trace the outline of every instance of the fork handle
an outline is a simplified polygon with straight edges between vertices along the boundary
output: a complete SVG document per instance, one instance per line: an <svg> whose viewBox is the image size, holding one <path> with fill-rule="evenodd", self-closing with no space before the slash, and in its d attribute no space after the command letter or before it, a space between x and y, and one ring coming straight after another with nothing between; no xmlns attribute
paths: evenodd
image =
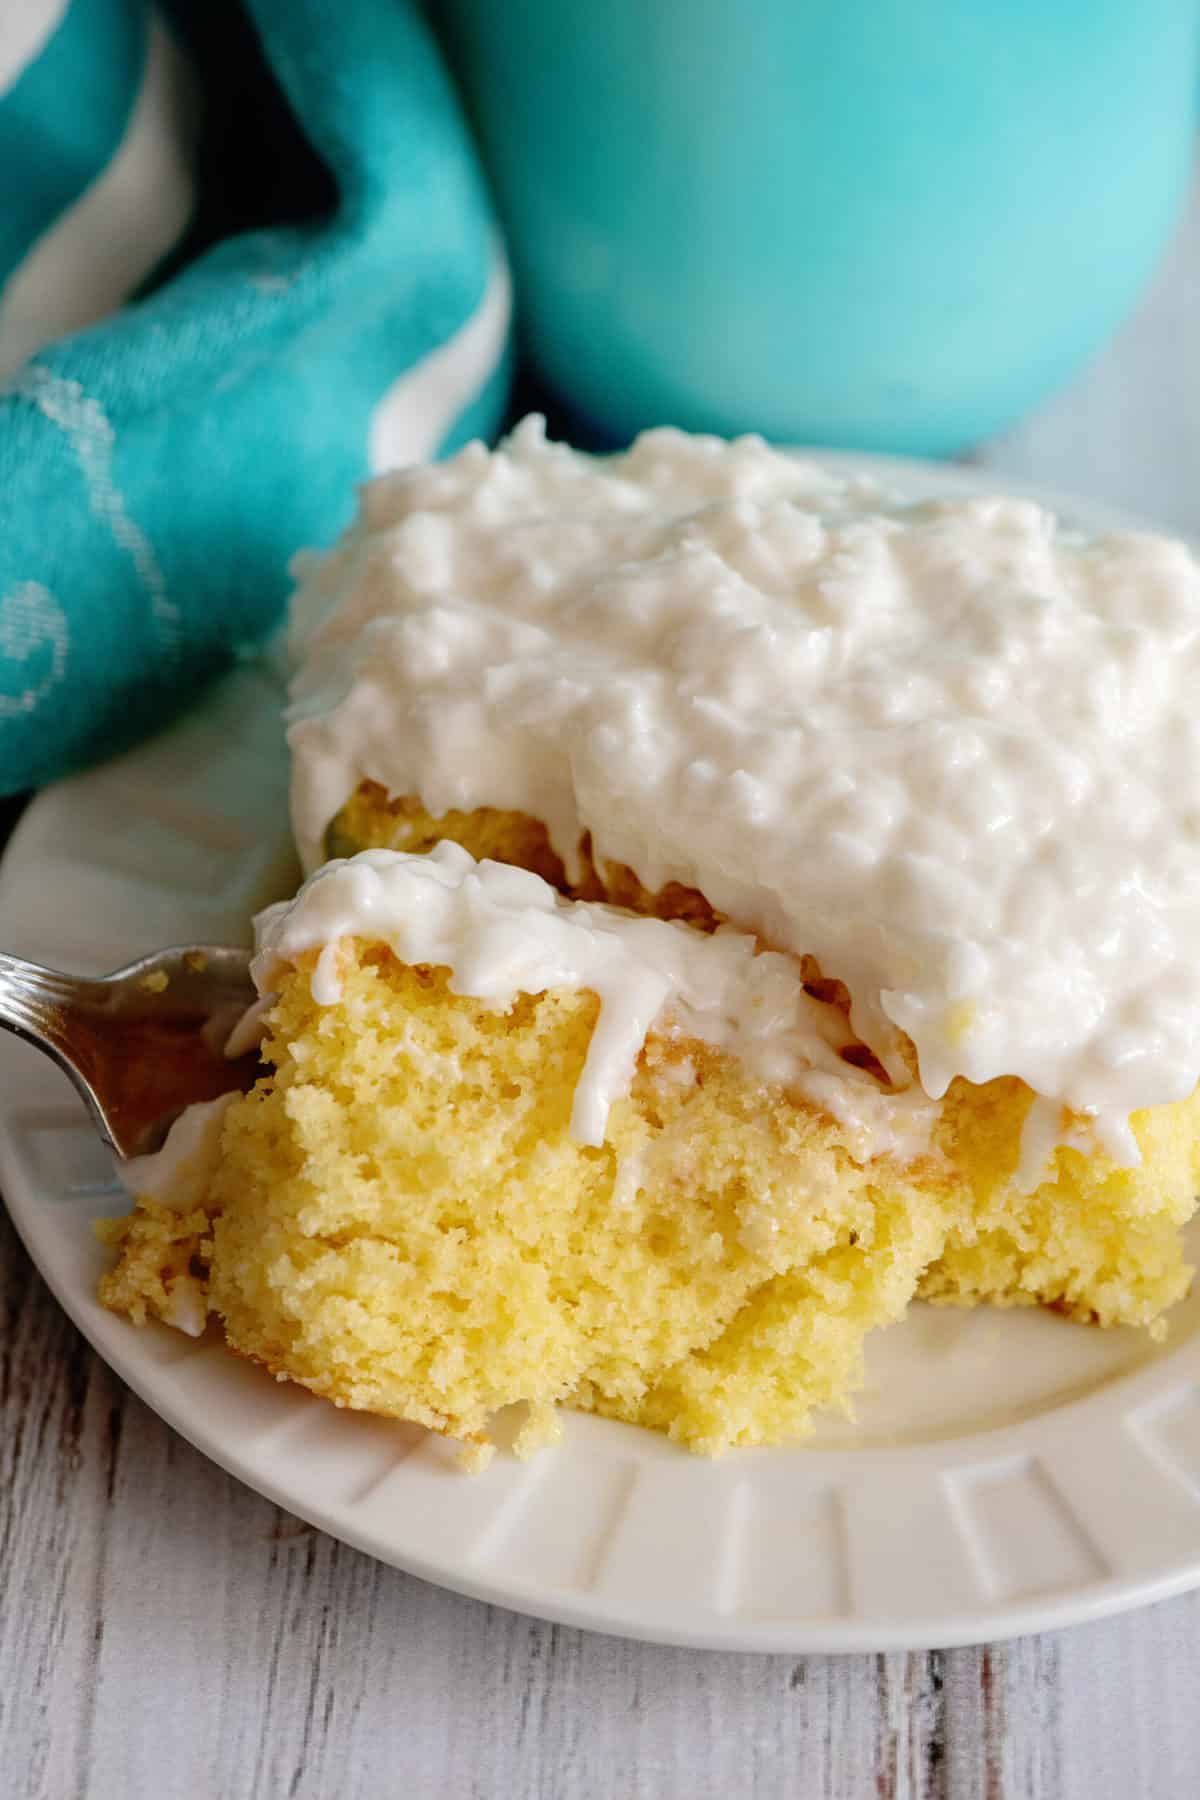
<svg viewBox="0 0 1200 1800"><path fill-rule="evenodd" d="M67 1054L67 1014L79 991L80 981L0 951L0 1025L53 1054Z"/></svg>
<svg viewBox="0 0 1200 1800"><path fill-rule="evenodd" d="M96 985L82 977L68 976L0 950L0 1026L47 1054L64 1070L85 1103L104 1140L112 1145L113 1141L105 1115L83 1065L88 1036L81 1017L83 1000Z"/></svg>

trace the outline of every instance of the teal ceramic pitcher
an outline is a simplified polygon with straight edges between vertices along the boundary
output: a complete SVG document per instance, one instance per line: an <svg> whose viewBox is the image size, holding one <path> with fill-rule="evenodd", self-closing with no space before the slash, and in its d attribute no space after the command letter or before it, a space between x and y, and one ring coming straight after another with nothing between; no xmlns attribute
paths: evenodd
<svg viewBox="0 0 1200 1800"><path fill-rule="evenodd" d="M951 453L1001 429L1065 379L1117 324L1153 268L1177 214L1191 164L1200 0L503 0L443 0L450 44L476 115L514 256L526 345L544 378L574 410L615 439L660 420L721 431L757 429L777 439L928 453Z"/></svg>

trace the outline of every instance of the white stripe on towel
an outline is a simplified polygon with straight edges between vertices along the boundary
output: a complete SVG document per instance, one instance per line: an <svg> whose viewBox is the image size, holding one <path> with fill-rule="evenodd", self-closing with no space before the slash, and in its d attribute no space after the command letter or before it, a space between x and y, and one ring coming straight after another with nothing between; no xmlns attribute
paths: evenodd
<svg viewBox="0 0 1200 1800"><path fill-rule="evenodd" d="M457 416L466 408L495 369L504 348L512 308L511 277L503 249L498 240L493 244L489 279L479 306L461 328L443 345L395 380L376 404L370 420L368 455L372 474L428 460L435 453Z"/></svg>
<svg viewBox="0 0 1200 1800"><path fill-rule="evenodd" d="M41 52L60 23L67 9L68 0L0 0L0 96L7 92Z"/></svg>
<svg viewBox="0 0 1200 1800"><path fill-rule="evenodd" d="M190 68L164 27L155 19L150 30L142 86L121 142L109 164L31 248L0 291L0 379L12 372L39 348L112 312L137 288L182 235L195 203L191 155L196 107ZM0 10L12 1L0 0Z"/></svg>

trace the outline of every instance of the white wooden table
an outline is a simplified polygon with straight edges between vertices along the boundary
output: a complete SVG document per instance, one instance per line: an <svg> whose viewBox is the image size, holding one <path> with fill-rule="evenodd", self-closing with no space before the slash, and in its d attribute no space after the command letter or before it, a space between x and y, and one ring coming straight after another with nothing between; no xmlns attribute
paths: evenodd
<svg viewBox="0 0 1200 1800"><path fill-rule="evenodd" d="M803 1796L818 1800L1028 1796L1036 1800L1156 1800L1200 1793L1200 1594L1107 1623L999 1646L942 1653L800 1660L666 1650L544 1625L444 1593L375 1563L287 1516L209 1464L126 1392L59 1313L0 1214L0 1793L4 1800L385 1800L553 1800ZM1200 538L1200 192L1170 257L1136 317L1072 390L979 459L990 467L1128 506Z"/></svg>

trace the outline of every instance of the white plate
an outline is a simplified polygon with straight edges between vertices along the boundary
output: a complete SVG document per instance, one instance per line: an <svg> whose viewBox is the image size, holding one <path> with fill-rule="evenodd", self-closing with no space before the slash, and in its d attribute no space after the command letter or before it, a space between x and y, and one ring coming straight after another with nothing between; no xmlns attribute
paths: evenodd
<svg viewBox="0 0 1200 1800"><path fill-rule="evenodd" d="M342 1412L231 1357L214 1337L198 1343L158 1327L139 1331L99 1309L92 1294L103 1259L89 1226L98 1212L123 1210L110 1168L63 1076L26 1046L0 1040L0 1185L31 1254L60 1301L98 1350L153 1408L218 1463L293 1512L383 1560L466 1593L576 1625L689 1645L796 1652L950 1645L1068 1624L1200 1585L1200 1294L1177 1309L1165 1347L1132 1332L1098 1333L1042 1313L953 1312L922 1308L871 1344L872 1385L854 1425L828 1424L810 1446L697 1460L652 1434L591 1417L569 1417L562 1447L523 1464L504 1454L479 1478L460 1474L446 1445L413 1429ZM285 771L275 675L262 666L242 670L187 719L152 744L42 795L22 819L0 873L0 944L67 968L101 971L170 941L244 939L249 913L295 881L285 827ZM856 468L880 467L905 491L975 491L997 485L973 472L830 457ZM1121 522L1095 508L1067 501L1062 509L1088 525Z"/></svg>

